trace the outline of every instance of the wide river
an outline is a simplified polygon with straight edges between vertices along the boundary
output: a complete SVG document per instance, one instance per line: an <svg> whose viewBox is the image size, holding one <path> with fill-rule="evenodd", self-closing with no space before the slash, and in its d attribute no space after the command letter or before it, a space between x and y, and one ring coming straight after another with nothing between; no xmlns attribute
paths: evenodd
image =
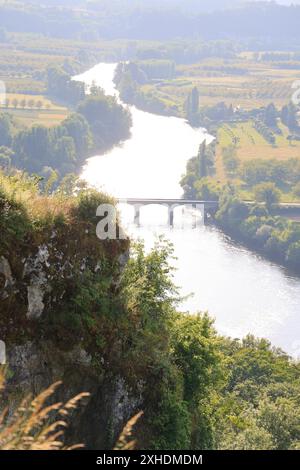
<svg viewBox="0 0 300 470"><path fill-rule="evenodd" d="M300 357L300 279L289 276L285 270L232 243L221 233L214 228L202 227L193 228L188 211L179 208L175 214L175 227L169 230L166 223L167 217L166 208L149 206L141 210L141 227L128 224L128 230L133 237L144 239L147 247L152 245L157 234L163 234L173 243L177 259L175 281L183 295L192 294L180 305L183 311L208 311L214 319L219 332L239 339L249 333L270 339L275 346L279 346L295 357ZM184 172L187 160L196 154L200 143L205 139L210 142L211 138L203 129L193 129L183 119L159 116L144 112L130 106L133 119L132 135L128 141L104 155L90 158L83 171L82 176L87 182L120 198L138 197L163 198L181 198L182 192L179 182ZM75 79L84 81L88 85L95 83L103 88L108 95L117 94L112 81L116 64L99 64ZM124 205L121 209L125 225L133 219L132 209Z"/></svg>

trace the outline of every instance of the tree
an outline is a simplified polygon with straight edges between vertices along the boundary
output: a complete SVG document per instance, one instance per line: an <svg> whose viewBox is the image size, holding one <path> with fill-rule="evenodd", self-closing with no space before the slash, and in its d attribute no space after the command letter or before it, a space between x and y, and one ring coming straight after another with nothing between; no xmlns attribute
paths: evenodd
<svg viewBox="0 0 300 470"><path fill-rule="evenodd" d="M198 115L199 109L199 93L197 87L194 87L190 93L188 95L185 105L186 116L188 120L191 124L197 124Z"/></svg>
<svg viewBox="0 0 300 470"><path fill-rule="evenodd" d="M11 119L7 113L3 114L0 114L0 146L3 146L10 147L12 140L12 130L13 128Z"/></svg>
<svg viewBox="0 0 300 470"><path fill-rule="evenodd" d="M109 147L115 143L119 142L128 138L130 134L131 120L130 112L116 101L115 97L110 97L103 95L98 96L89 96L78 106L78 113L84 116L86 120L89 124L94 138L95 149L99 151Z"/></svg>
<svg viewBox="0 0 300 470"><path fill-rule="evenodd" d="M54 168L63 168L63 173L71 172L74 168L76 163L76 149L74 141L72 137L68 136L63 136L57 140L55 145Z"/></svg>
<svg viewBox="0 0 300 470"><path fill-rule="evenodd" d="M70 104L77 105L80 101L84 99L85 95L85 87L83 83L72 80L70 75L60 68L58 67L49 67L47 70L47 89L49 94Z"/></svg>
<svg viewBox="0 0 300 470"><path fill-rule="evenodd" d="M15 137L14 142L14 150L18 159L18 163L21 168L25 168L32 172L39 172L45 166L49 166L49 162L51 151L50 131L45 127L37 125L29 129L18 133Z"/></svg>
<svg viewBox="0 0 300 470"><path fill-rule="evenodd" d="M227 147L223 148L222 152L224 165L226 170L229 175L233 175L238 169L240 164L240 160L237 156L237 151L235 146L234 145L230 145Z"/></svg>
<svg viewBox="0 0 300 470"><path fill-rule="evenodd" d="M214 164L214 146L213 144L207 145L205 139L201 145L200 143L200 145L197 158L198 164L198 177L203 178L209 176L212 171Z"/></svg>
<svg viewBox="0 0 300 470"><path fill-rule="evenodd" d="M264 121L267 126L272 128L277 127L277 116L278 114L275 105L272 103L266 107L265 112Z"/></svg>
<svg viewBox="0 0 300 470"><path fill-rule="evenodd" d="M268 182L270 183L262 183L255 186L254 189L255 199L257 202L261 202L265 203L268 210L272 209L272 207L280 201L281 195L280 191L279 191L274 183Z"/></svg>
<svg viewBox="0 0 300 470"><path fill-rule="evenodd" d="M298 241L296 242L291 244L289 247L287 254L287 260L293 268L299 268L300 262L300 241Z"/></svg>
<svg viewBox="0 0 300 470"><path fill-rule="evenodd" d="M76 113L72 113L68 118L63 121L62 125L66 129L68 136L72 137L74 141L76 149L77 155L81 158L86 158L93 144L93 139L88 121L86 119L83 115Z"/></svg>
<svg viewBox="0 0 300 470"><path fill-rule="evenodd" d="M299 200L300 196L300 182L298 182L293 189L293 193Z"/></svg>
<svg viewBox="0 0 300 470"><path fill-rule="evenodd" d="M0 149L0 167L5 170L9 170L9 167L10 169L12 163L12 159L14 155L14 153L10 148L3 146L1 146Z"/></svg>
<svg viewBox="0 0 300 470"><path fill-rule="evenodd" d="M290 104L284 106L281 111L281 119L283 123L284 124L291 130L297 130L298 128L297 109L295 105L291 103L288 103Z"/></svg>

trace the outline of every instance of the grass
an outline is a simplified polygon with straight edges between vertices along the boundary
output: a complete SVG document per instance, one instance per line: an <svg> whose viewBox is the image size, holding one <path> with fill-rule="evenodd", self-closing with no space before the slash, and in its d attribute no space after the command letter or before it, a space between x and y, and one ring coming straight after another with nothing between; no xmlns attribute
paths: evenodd
<svg viewBox="0 0 300 470"><path fill-rule="evenodd" d="M276 135L276 143L274 146L267 142L261 134L256 131L252 122L247 120L247 122L232 124L224 124L219 128L218 135L218 145L221 149L234 144L234 140L237 142L236 149L238 158L243 161L248 160L253 158L266 159L274 158L283 160L300 156L300 141L293 141L291 145L287 139L289 132L285 126L281 125L282 135Z"/></svg>

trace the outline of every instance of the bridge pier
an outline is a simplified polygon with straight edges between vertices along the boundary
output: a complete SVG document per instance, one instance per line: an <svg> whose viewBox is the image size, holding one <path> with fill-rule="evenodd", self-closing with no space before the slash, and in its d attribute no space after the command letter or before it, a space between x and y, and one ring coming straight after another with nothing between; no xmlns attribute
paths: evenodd
<svg viewBox="0 0 300 470"><path fill-rule="evenodd" d="M171 227L175 226L174 225L174 209L173 207L169 207L168 210L168 225Z"/></svg>
<svg viewBox="0 0 300 470"><path fill-rule="evenodd" d="M139 205L134 205L134 225L135 223L138 227L140 224L140 210L141 206Z"/></svg>
<svg viewBox="0 0 300 470"><path fill-rule="evenodd" d="M209 217L209 213L204 207L203 216L203 221L204 225L207 225L208 223Z"/></svg>

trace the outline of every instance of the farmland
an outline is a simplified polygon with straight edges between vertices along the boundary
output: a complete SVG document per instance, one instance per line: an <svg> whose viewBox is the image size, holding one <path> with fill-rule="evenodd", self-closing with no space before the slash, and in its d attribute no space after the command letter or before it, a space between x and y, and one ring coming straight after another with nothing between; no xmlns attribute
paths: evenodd
<svg viewBox="0 0 300 470"><path fill-rule="evenodd" d="M37 124L43 125L47 127L51 127L58 124L64 120L69 113L67 108L59 104L55 103L45 95L33 95L13 93L7 93L5 105L0 107L0 112L9 112L20 125L27 127Z"/></svg>
<svg viewBox="0 0 300 470"><path fill-rule="evenodd" d="M225 182L231 179L226 172L224 167L223 156L224 149L230 147L234 148L235 155L241 163L250 160L258 159L261 160L269 160L274 159L282 161L286 161L292 158L300 158L300 141L289 141L287 138L289 134L289 130L282 124L279 125L282 134L276 136L276 143L272 145L256 130L252 121L247 121L240 123L225 123L219 127L217 134L216 159L216 177L218 181Z"/></svg>
<svg viewBox="0 0 300 470"><path fill-rule="evenodd" d="M289 62L272 64L266 61L261 60L252 54L241 54L235 59L205 59L200 63L189 65L176 65L176 78L167 80L159 80L143 86L144 91L152 93L162 100L177 106L180 115L184 115L184 103L187 95L191 88L196 86L200 94L200 106L210 106L222 101L228 105L239 106L245 109L251 109L266 105L272 101L276 106L281 107L289 101L293 92L292 85L295 81L300 79L300 63Z"/></svg>

